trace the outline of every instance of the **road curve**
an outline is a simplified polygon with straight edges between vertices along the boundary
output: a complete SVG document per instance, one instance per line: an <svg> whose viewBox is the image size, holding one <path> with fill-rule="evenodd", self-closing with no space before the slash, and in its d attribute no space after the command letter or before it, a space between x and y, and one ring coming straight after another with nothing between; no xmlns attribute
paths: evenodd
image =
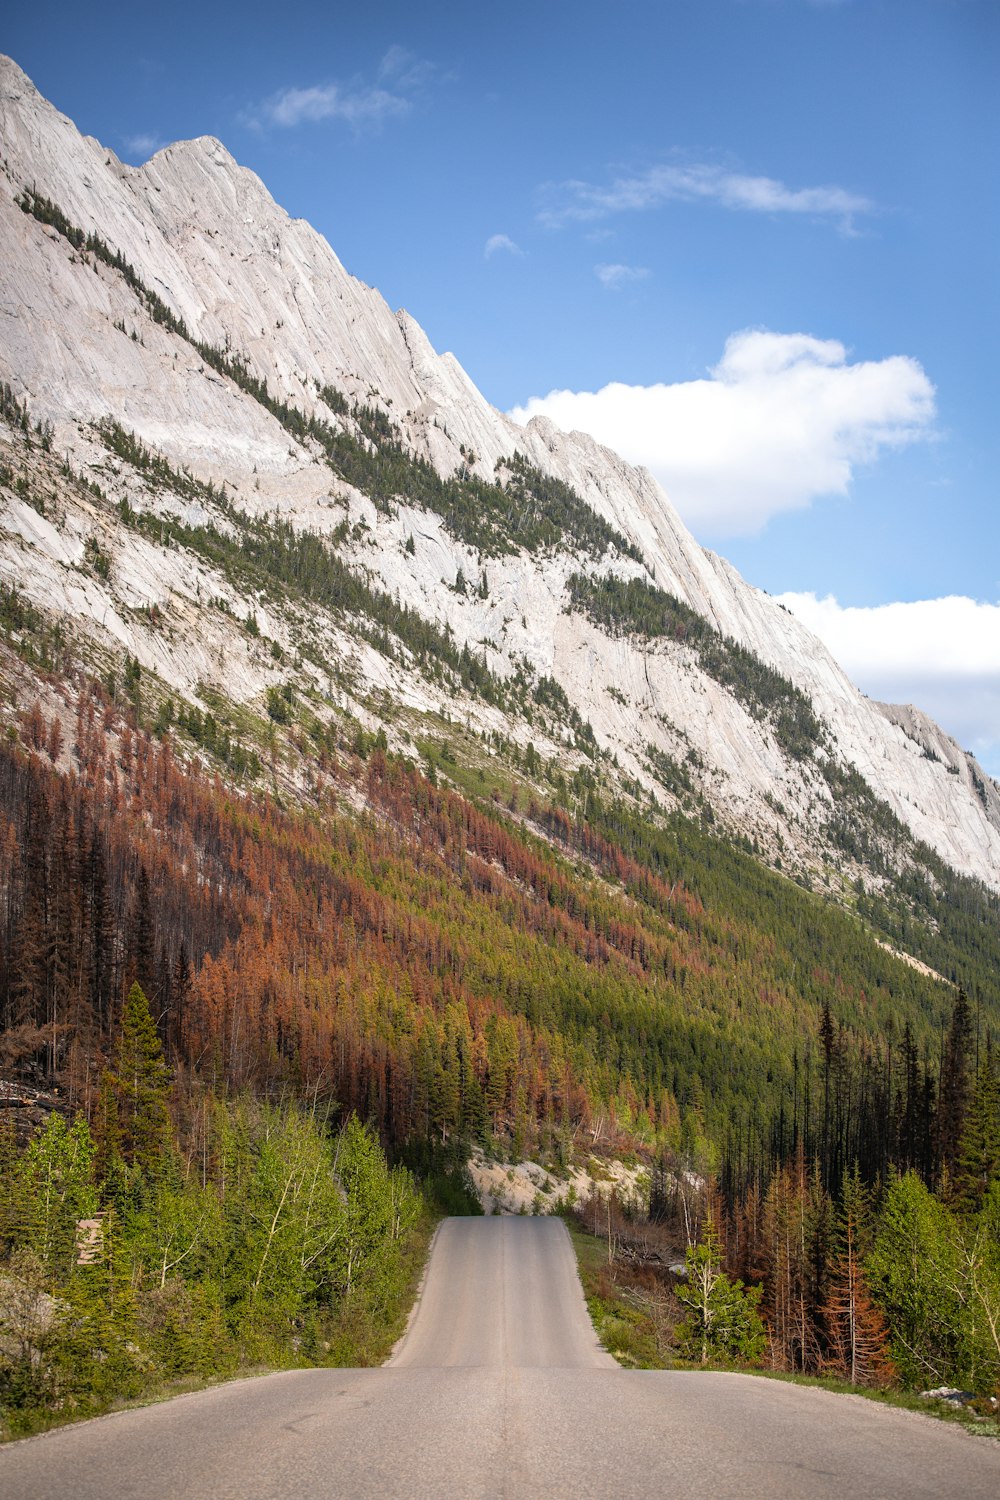
<svg viewBox="0 0 1000 1500"><path fill-rule="evenodd" d="M916 1500L962 1495L963 1500L996 1500L1000 1492L1000 1445L919 1416L862 1400L742 1375L622 1371L598 1346L585 1311L566 1230L557 1220L493 1218L445 1221L436 1238L420 1303L406 1335L388 1365L376 1370L308 1370L231 1383L165 1403L80 1424L0 1449L0 1495L7 1500L297 1500L530 1500L689 1497L693 1500L842 1499L845 1494Z"/></svg>

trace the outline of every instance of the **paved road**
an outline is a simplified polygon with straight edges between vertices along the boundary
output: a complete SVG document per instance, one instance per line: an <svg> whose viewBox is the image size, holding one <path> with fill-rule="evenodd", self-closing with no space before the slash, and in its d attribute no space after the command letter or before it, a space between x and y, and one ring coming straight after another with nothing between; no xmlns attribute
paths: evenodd
<svg viewBox="0 0 1000 1500"><path fill-rule="evenodd" d="M231 1384L155 1406L67 1428L0 1450L0 1495L6 1500L384 1500L557 1500L754 1500L951 1498L999 1500L1000 1446L921 1416L882 1408L863 1400L739 1375L621 1371L598 1346L586 1313L565 1228L549 1218L447 1220L438 1232L418 1313L391 1363L382 1369L300 1371Z"/></svg>

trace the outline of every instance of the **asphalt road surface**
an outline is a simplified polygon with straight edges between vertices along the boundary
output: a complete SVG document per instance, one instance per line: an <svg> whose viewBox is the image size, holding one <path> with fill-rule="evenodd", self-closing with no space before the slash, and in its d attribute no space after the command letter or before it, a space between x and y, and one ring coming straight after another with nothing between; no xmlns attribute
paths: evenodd
<svg viewBox="0 0 1000 1500"><path fill-rule="evenodd" d="M387 1366L370 1370L310 1370L236 1382L162 1404L98 1419L0 1449L1 1500L363 1500L533 1500L538 1497L596 1500L742 1500L829 1497L833 1500L915 1500L919 1497L1000 1498L1000 1444L916 1415L858 1399L736 1374L622 1371L598 1345L583 1302L569 1238L560 1221L541 1217L445 1220L436 1237L421 1299L406 1337Z"/></svg>

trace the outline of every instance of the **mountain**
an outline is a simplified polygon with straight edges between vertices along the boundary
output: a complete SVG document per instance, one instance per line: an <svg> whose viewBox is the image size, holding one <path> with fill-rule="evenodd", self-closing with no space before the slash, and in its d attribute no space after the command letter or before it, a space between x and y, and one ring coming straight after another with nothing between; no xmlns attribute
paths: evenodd
<svg viewBox="0 0 1000 1500"><path fill-rule="evenodd" d="M852 686L824 648L798 621L695 542L652 479L580 433L565 435L543 420L522 429L487 404L451 355L438 356L414 321L350 275L309 225L287 218L257 179L209 137L168 147L138 170L123 164L44 101L14 62L0 66L4 161L0 200L6 328L0 373L37 422L52 425L52 450L115 499L200 520L204 499L168 496L130 463L109 457L106 427L111 422L251 515L278 515L296 530L332 534L347 523L340 556L475 653L503 680L523 664L558 683L605 750L641 785L654 785L662 756L679 763L719 817L773 852L778 834L798 866L817 865L816 827L829 819L835 792L819 768L827 760L853 768L902 823L958 871L1000 884L1000 793L975 762L920 714L870 702ZM23 578L25 546L33 555L28 594L39 605L58 608L101 643L116 641L187 696L207 681L242 703L258 699L278 675L264 653L242 652L235 674L226 631L214 620L208 649L194 575L118 529L114 536L68 497L58 536L13 498L1 561L8 578ZM346 465L273 411L278 404L347 438L370 456L373 433L446 480L459 473L493 490L517 453L539 474L573 489L573 504L540 537L501 499L486 527L457 516L448 494L408 504L406 484L372 502L372 465ZM711 669L676 619L651 641L613 598L600 608L570 607L569 578L650 581L808 697L821 726L812 755L790 754L768 705L752 687L733 691L740 666ZM439 712L443 698L433 685L361 648L358 681L377 684L418 713ZM78 577L83 550L95 538L114 564L108 577ZM134 615L137 602L176 619L173 649ZM98 238L108 256L78 253L58 222ZM582 547L573 524L582 507L606 522ZM261 603L215 582L237 617ZM266 634L290 644L290 622L272 608ZM51 204L60 221L23 211L26 192ZM342 629L330 656L341 662L352 654ZM541 754L555 753L563 737L538 735ZM468 706L483 729L496 717Z"/></svg>
<svg viewBox="0 0 1000 1500"><path fill-rule="evenodd" d="M581 433L564 434L542 419L520 427L486 403L452 355L437 355L415 321L351 275L308 223L290 219L215 139L169 145L140 169L127 166L50 106L9 58L0 65L3 176L0 180L0 249L5 267L0 377L51 439L52 515L6 491L0 575L40 608L55 611L100 652L127 652L171 690L193 700L204 686L249 706L289 680L268 642L294 658L296 683L385 728L394 744L408 718L458 713L483 735L501 733L573 767L577 717L624 776L670 802L709 808L722 824L812 879L877 875L863 849L847 850L837 832L845 796L877 802L956 871L1000 886L1000 791L969 755L917 710L869 702L800 622L693 539L653 479ZM543 722L440 681L440 663L414 672L412 643L390 653L313 600L308 619L278 595L264 596L186 548L159 545L148 518L169 516L190 530L209 519L232 532L232 512L335 540L338 558L377 595L396 598L503 682L553 680L559 696ZM250 643L240 623L254 615L260 634ZM78 483L98 484L114 514ZM122 526L122 504L148 523ZM296 629L323 649L302 653ZM229 520L212 502L223 491Z"/></svg>
<svg viewBox="0 0 1000 1500"><path fill-rule="evenodd" d="M320 1099L372 1122L388 1147L432 1164L457 1141L565 1165L579 1149L672 1151L699 1174L717 1167L732 1191L803 1150L830 1185L854 1162L869 1180L915 1164L933 1181L954 1165L964 1051L1000 1020L1000 791L978 765L917 709L869 702L801 623L693 539L651 477L585 436L537 420L523 428L487 404L451 355L437 356L419 326L349 274L309 225L291 220L215 140L176 144L135 169L80 133L8 59L0 62L0 312L0 933L0 1117L31 1099L79 1106L97 1129L132 982L147 995L171 1071L177 1137L192 1151L206 1096Z"/></svg>
<svg viewBox="0 0 1000 1500"><path fill-rule="evenodd" d="M536 789L580 817L595 792L656 819L681 814L859 913L890 943L957 977L966 937L948 927L964 912L979 934L1000 880L1000 791L978 764L918 710L869 702L799 621L694 540L652 478L581 433L564 434L542 419L521 428L485 402L452 355L437 355L417 323L347 273L323 238L275 205L259 180L209 137L164 148L140 169L125 165L46 102L14 62L0 61L0 254L4 260L0 454L0 616L18 663L6 673L11 704L27 711L36 694L71 727L51 684L72 671L98 676L152 728L231 780L307 799L316 788L315 747L336 733L372 737L465 791Z"/></svg>

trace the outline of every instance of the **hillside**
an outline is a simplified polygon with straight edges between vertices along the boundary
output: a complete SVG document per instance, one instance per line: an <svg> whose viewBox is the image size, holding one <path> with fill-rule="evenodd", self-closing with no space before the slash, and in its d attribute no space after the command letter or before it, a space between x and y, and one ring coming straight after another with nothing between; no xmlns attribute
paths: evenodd
<svg viewBox="0 0 1000 1500"><path fill-rule="evenodd" d="M8 59L0 69L4 156L0 209L7 331L0 376L48 436L68 482L29 469L22 494L8 492L0 571L39 607L57 610L94 648L129 653L190 701L203 685L249 707L287 679L272 653L311 645L296 680L336 707L386 722L385 704L418 717L458 710L484 737L499 731L575 769L576 718L592 727L592 747L645 789L677 800L677 765L685 770L681 800L703 798L724 825L814 879L846 853L836 831L846 775L859 774L872 796L959 873L1000 885L1000 794L974 761L923 717L866 701L801 624L693 540L654 481L580 434L565 435L540 420L522 429L489 406L450 355L438 356L413 320L349 275L318 234L282 213L258 180L209 138L169 147L136 170L75 130ZM285 576L252 576L187 533L219 530L231 541L263 521L323 539L336 552L338 586L312 591L297 610ZM529 723L516 687L556 681L570 710ZM380 601L398 598L404 609L436 629L416 642ZM441 633L477 664L446 679ZM494 706L469 678L482 667L509 689ZM51 490L55 531L29 512L28 497ZM253 618L262 634L253 646L236 626ZM206 620L207 599L228 611Z"/></svg>
<svg viewBox="0 0 1000 1500"><path fill-rule="evenodd" d="M324 1089L377 1120L387 1140L488 1129L527 1141L609 1122L642 1136L721 1142L728 1129L763 1144L776 1117L808 1111L810 1059L825 1004L843 1030L869 1112L883 1039L906 1025L929 1047L961 981L994 1016L1000 793L974 761L920 714L868 702L799 623L694 541L650 478L586 438L535 421L523 430L486 404L451 356L437 356L415 323L350 276L310 226L290 220L215 140L170 146L137 170L80 135L7 59L0 66L4 153L0 208L7 338L1 353L0 618L10 743L6 776L8 959L1 990L10 1058L86 1093L89 1059L106 1053L124 976L136 977L129 900L142 871L155 929L142 979L162 1008L165 1041L186 1068L213 1054L231 1087ZM114 919L100 945L80 904L81 851L100 847L115 872ZM177 965L192 969L182 1004L172 993ZM99 982L84 957L106 946ZM65 882L53 906L46 880Z"/></svg>

